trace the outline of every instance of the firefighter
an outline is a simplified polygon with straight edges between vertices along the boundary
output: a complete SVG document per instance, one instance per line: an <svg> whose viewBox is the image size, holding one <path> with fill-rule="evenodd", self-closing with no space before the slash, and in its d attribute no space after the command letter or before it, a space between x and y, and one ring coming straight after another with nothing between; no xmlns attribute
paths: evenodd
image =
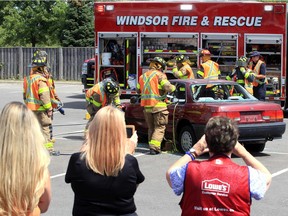
<svg viewBox="0 0 288 216"><path fill-rule="evenodd" d="M175 86L168 81L166 76L164 72L166 68L166 63L164 59L159 57L155 57L150 63L149 70L140 76L139 81L137 85L138 92L141 93L141 106L144 107L144 114L145 118L148 128L148 139L150 151L150 155L155 155L161 153L161 143L164 137L165 130L168 123L168 111L166 102L166 94L170 93L175 91Z"/></svg>
<svg viewBox="0 0 288 216"><path fill-rule="evenodd" d="M44 69L45 71L46 77L48 80L48 84L50 91L50 95L53 109L53 113L56 112L54 111L58 111L63 115L65 115L65 112L63 108L63 104L58 95L56 92L55 84L54 79L51 72L50 71L49 67L46 66ZM50 135L52 142L55 142L55 140L53 137L53 128L51 123L50 128ZM52 115L51 119L53 120L54 116L53 114Z"/></svg>
<svg viewBox="0 0 288 216"><path fill-rule="evenodd" d="M191 65L189 58L188 58L183 55L178 55L180 56L176 56L175 61L172 72L173 72L174 76L180 79L195 79L193 71L190 65Z"/></svg>
<svg viewBox="0 0 288 216"><path fill-rule="evenodd" d="M32 64L29 66L32 68L30 76L24 77L23 86L23 98L25 103L27 107L33 111L36 115L42 128L45 137L47 142L46 142L45 146L51 154L55 154L54 148L54 144L51 139L50 130L52 123L53 108L52 105L51 89L49 88L49 84L45 68L47 65L47 53L36 50L33 54L32 60ZM57 156L59 153L57 151Z"/></svg>
<svg viewBox="0 0 288 216"><path fill-rule="evenodd" d="M231 80L236 82L245 88L249 93L253 94L252 83L254 79L254 75L250 69L248 69L248 58L244 56L242 56L237 60L236 67L226 76L226 80Z"/></svg>
<svg viewBox="0 0 288 216"><path fill-rule="evenodd" d="M63 104L58 95L56 92L55 83L51 72L50 71L48 60L46 60L46 66L44 66L44 75L47 80L47 84L50 90L50 94L53 111L54 114L55 111L59 111L62 115L65 115L65 112L63 108ZM33 56L37 54L38 53L42 56L46 57L46 59L48 59L48 55L46 51L37 49L34 53ZM50 138L53 143L55 143L55 139L53 137L53 129L52 124L49 126L50 130ZM30 74L30 75L33 74L33 69L31 69ZM51 118L53 122L53 117L54 115L52 113L52 117Z"/></svg>
<svg viewBox="0 0 288 216"><path fill-rule="evenodd" d="M105 78L103 81L99 82L92 87L86 92L86 96L87 106L86 108L88 113L89 113L90 117L86 125L85 131L87 131L89 125L92 120L99 109L107 105L112 105L119 108L120 109L122 109L120 98L120 88L118 83L111 78Z"/></svg>
<svg viewBox="0 0 288 216"><path fill-rule="evenodd" d="M200 68L199 68L197 72L197 76L198 78L207 79L211 79L215 80L219 78L221 74L220 72L218 63L215 62L211 60L211 54L209 50L205 49L203 49L202 51L201 49L199 56L201 60Z"/></svg>
<svg viewBox="0 0 288 216"><path fill-rule="evenodd" d="M260 60L260 53L257 51L253 51L250 56L250 60L251 60L249 64L249 69L251 69L253 71L255 79L254 80L252 83L253 87L253 96L262 101L265 101L266 89L266 63L265 65L264 61Z"/></svg>

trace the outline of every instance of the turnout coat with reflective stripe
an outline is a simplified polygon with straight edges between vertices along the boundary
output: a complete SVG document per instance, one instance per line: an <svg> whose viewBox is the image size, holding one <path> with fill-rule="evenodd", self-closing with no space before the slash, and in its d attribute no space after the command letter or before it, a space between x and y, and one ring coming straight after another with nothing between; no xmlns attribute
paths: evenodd
<svg viewBox="0 0 288 216"><path fill-rule="evenodd" d="M206 79L218 79L219 73L219 67L218 63L215 62L211 60L209 60L201 64L202 68L203 66L204 72L203 78Z"/></svg>
<svg viewBox="0 0 288 216"><path fill-rule="evenodd" d="M162 86L166 83L163 82L169 81L166 79L164 79L160 82L159 79L160 76L166 76L166 75L159 71L153 69L146 72L142 75L140 76L139 81L140 88L141 94L141 106L148 106L153 107L157 105L166 106L166 105L167 104L162 101L167 97L165 95L163 96L160 95L160 90L162 90ZM161 83L162 81L163 83L162 85Z"/></svg>
<svg viewBox="0 0 288 216"><path fill-rule="evenodd" d="M100 108L105 106L107 102L107 97L104 91L103 87L103 83L102 82L98 82L100 83L96 84L86 92L86 101L91 103L97 107ZM99 96L99 101L94 100L93 94L98 94Z"/></svg>
<svg viewBox="0 0 288 216"><path fill-rule="evenodd" d="M23 85L24 101L28 108L34 111L45 111L51 109L51 104L49 88L47 84L47 79L40 74L33 74L27 77L24 77ZM41 97L42 94L42 99Z"/></svg>

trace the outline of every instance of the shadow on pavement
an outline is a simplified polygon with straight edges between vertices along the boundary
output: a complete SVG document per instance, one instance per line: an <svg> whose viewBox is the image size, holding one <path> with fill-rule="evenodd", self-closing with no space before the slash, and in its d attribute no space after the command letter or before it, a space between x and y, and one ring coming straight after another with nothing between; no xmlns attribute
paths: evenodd
<svg viewBox="0 0 288 216"><path fill-rule="evenodd" d="M84 99L83 101L67 102L65 103L63 108L66 109L64 108L77 109L86 109L86 103Z"/></svg>

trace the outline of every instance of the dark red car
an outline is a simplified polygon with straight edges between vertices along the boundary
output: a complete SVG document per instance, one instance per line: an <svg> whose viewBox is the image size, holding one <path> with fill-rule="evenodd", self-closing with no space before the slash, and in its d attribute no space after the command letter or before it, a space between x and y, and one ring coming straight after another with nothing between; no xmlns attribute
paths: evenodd
<svg viewBox="0 0 288 216"><path fill-rule="evenodd" d="M280 105L275 103L259 101L255 98L240 85L232 81L220 80L210 80L204 79L186 80L174 79L169 81L176 86L176 90L172 96L170 105L168 105L169 113L169 122L166 129L165 138L172 140L176 144L179 151L185 152L193 146L203 134L205 125L210 118L214 116L226 116L235 120L238 124L240 134L239 141L252 151L260 152L264 150L266 142L275 139L281 138L286 129L286 125L283 121L283 111ZM124 103L125 111L126 123L134 125L140 137L147 135L148 130L145 121L143 113L143 109L140 105L139 100L133 98L130 102Z"/></svg>

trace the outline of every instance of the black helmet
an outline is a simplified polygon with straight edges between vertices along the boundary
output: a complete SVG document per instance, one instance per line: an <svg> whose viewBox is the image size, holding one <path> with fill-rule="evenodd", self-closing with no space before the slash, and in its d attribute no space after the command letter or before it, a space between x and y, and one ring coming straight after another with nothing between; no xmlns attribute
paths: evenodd
<svg viewBox="0 0 288 216"><path fill-rule="evenodd" d="M107 94L112 96L116 95L119 91L120 87L119 86L114 80L110 78L107 78L103 80L104 84L103 87L104 85L104 90L106 93Z"/></svg>
<svg viewBox="0 0 288 216"><path fill-rule="evenodd" d="M39 49L37 50L33 53L32 62L30 66L33 67L37 67L46 66L48 65L47 61L47 57L48 55L46 51L40 50Z"/></svg>
<svg viewBox="0 0 288 216"><path fill-rule="evenodd" d="M175 59L177 63L181 63L185 60L188 59L183 55L179 55L175 57Z"/></svg>
<svg viewBox="0 0 288 216"><path fill-rule="evenodd" d="M238 59L237 64L237 66L240 67L246 67L248 63L248 58L244 57L246 56L242 56Z"/></svg>
<svg viewBox="0 0 288 216"><path fill-rule="evenodd" d="M150 62L155 62L160 64L162 69L163 70L167 69L166 68L167 63L166 62L163 58L159 57L154 57L154 59Z"/></svg>

